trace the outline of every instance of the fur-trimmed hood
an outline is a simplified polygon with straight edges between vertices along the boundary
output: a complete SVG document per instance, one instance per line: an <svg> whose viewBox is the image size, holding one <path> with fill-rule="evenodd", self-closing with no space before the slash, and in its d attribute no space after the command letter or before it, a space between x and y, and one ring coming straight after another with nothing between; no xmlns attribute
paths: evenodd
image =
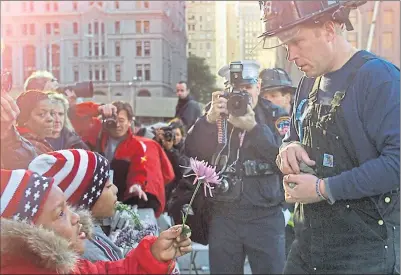
<svg viewBox="0 0 401 275"><path fill-rule="evenodd" d="M12 267L31 265L38 269L53 271L62 274L72 273L80 256L69 247L69 242L55 233L40 226L36 226L28 223L1 218L0 242L1 246L1 270L12 270ZM80 221L83 225L82 229L88 236L92 236L92 228L93 226L90 213L87 211L76 211L80 216Z"/></svg>

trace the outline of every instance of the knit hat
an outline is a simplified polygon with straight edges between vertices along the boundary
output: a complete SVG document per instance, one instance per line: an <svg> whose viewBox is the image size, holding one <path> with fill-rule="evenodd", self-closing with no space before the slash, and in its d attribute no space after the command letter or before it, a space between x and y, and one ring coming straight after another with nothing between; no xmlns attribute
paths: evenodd
<svg viewBox="0 0 401 275"><path fill-rule="evenodd" d="M26 170L21 169L17 170L5 170L1 169L1 193L0 197L1 205L1 217L17 220L30 221L35 222L40 215L41 212L53 184L53 179L51 178L40 176L39 174Z"/></svg>
<svg viewBox="0 0 401 275"><path fill-rule="evenodd" d="M45 176L50 176L54 178L54 184L58 185L63 191L68 202L74 206L78 206L79 208L90 209L95 203L100 196L106 183L109 178L109 172L110 168L108 160L99 154L94 152L80 149L72 149L68 150L61 150L38 156L29 164L29 169Z"/></svg>
<svg viewBox="0 0 401 275"><path fill-rule="evenodd" d="M30 90L26 92L25 92L18 96L16 100L17 106L18 106L20 110L20 114L18 115L17 122L19 126L23 126L29 119L33 110L39 101L44 100L49 98L48 95L43 92L35 90Z"/></svg>

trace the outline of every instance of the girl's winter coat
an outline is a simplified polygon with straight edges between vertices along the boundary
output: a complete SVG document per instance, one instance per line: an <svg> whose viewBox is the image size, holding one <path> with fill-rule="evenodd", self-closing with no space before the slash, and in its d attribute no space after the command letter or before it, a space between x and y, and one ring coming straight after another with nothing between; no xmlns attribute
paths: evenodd
<svg viewBox="0 0 401 275"><path fill-rule="evenodd" d="M166 274L168 270L169 262L160 262L155 259L151 253L150 248L152 244L156 241L156 237L145 237L140 243L137 248L128 253L124 260L92 263L86 260L79 259L79 255L70 249L68 241L57 235L52 231L36 226L27 223L1 218L0 242L1 246L1 257L0 274Z"/></svg>

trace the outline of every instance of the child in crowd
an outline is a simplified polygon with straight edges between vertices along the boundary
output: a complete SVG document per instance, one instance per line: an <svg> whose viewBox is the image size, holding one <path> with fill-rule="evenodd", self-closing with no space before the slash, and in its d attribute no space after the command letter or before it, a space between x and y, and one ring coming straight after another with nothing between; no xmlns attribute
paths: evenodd
<svg viewBox="0 0 401 275"><path fill-rule="evenodd" d="M140 243L137 248L132 250L124 260L92 263L78 257L84 250L86 235L82 230L82 226L79 215L73 212L67 204L63 191L55 184L53 178L45 177L30 171L22 170L1 170L1 263L0 274L49 274L53 273L96 274L165 274L174 257L182 255L191 251L190 239L181 237L181 226L175 226L161 233L159 237L145 237ZM63 172L55 175L55 180L59 181L63 175L66 180L58 182L60 186L64 188L67 197L76 197L78 207L86 203L94 209L96 203L93 198L107 195L113 197L114 192L97 192L106 188L114 189L113 185L109 182L106 169L108 164L102 164L97 154L81 150L76 150L70 154L81 160L72 165L65 160L67 169L63 170L63 156L56 153L52 157L61 159L49 170ZM93 185L86 197L79 195L81 190L89 185L79 183L95 180L96 173L85 173L76 168L78 164L102 173L103 178L96 181L100 188ZM99 212L104 211L103 206L98 204ZM67 184L70 179L72 184ZM103 184L102 179L107 182Z"/></svg>

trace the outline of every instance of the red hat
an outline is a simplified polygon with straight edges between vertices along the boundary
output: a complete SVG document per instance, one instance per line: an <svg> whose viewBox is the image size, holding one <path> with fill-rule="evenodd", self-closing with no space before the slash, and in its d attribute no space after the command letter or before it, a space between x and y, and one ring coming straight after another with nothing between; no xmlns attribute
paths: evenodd
<svg viewBox="0 0 401 275"><path fill-rule="evenodd" d="M53 184L53 179L51 178L40 176L39 174L26 170L21 169L19 170L5 170L1 169L1 213L1 217L6 218L11 218L15 220L22 220L35 222L39 216Z"/></svg>
<svg viewBox="0 0 401 275"><path fill-rule="evenodd" d="M108 160L99 154L94 152L80 149L72 149L68 150L61 150L40 155L29 164L29 169L45 176L50 176L54 178L54 184L58 185L63 191L68 202L81 208L90 209L95 203L100 196L106 183L109 178L109 171L110 169Z"/></svg>

